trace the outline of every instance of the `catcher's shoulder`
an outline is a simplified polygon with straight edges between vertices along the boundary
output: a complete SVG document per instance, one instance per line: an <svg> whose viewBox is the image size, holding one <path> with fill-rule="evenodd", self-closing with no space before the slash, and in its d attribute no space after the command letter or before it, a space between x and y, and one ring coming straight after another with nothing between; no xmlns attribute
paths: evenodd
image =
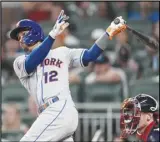
<svg viewBox="0 0 160 142"><path fill-rule="evenodd" d="M159 133L160 135L159 131L159 127L157 126L158 127L154 127L151 131L148 137L148 141L152 141L151 142L153 141L154 142L158 141L157 142L159 141Z"/></svg>

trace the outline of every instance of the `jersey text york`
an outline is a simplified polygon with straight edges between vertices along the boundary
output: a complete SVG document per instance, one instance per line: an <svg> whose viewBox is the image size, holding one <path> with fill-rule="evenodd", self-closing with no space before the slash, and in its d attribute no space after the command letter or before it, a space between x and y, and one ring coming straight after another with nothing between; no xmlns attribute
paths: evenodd
<svg viewBox="0 0 160 142"><path fill-rule="evenodd" d="M53 66L51 65L56 66L60 68L61 68L61 64L64 63L62 61L58 59L52 58L48 59L50 58L45 58L47 59L44 59L40 66L42 67L43 66L49 66L47 65Z"/></svg>

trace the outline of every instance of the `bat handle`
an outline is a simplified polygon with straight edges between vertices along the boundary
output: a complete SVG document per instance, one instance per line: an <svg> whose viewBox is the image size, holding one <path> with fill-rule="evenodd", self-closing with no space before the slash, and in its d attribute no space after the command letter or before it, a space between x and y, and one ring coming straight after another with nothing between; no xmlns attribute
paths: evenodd
<svg viewBox="0 0 160 142"><path fill-rule="evenodd" d="M130 26L126 25L127 29L130 31L132 31L132 28Z"/></svg>

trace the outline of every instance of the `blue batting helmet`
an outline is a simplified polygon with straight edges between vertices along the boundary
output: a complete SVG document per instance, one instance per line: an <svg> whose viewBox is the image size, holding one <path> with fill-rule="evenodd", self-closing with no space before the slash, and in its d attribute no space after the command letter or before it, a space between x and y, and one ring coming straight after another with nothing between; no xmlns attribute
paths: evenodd
<svg viewBox="0 0 160 142"><path fill-rule="evenodd" d="M13 39L18 41L18 33L22 31L29 31L25 36L24 34L23 41L24 43L29 46L32 45L33 45L39 41L43 41L44 39L44 33L41 27L40 26L40 25L33 21L28 19L22 19L24 20L20 20L16 25L16 28L11 31L10 33L10 37Z"/></svg>

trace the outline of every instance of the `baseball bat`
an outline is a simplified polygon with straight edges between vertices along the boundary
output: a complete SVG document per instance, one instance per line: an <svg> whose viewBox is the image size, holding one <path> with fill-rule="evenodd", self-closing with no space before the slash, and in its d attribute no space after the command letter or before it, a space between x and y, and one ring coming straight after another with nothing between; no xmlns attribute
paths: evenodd
<svg viewBox="0 0 160 142"><path fill-rule="evenodd" d="M140 33L140 32L134 29L127 25L127 29L141 41L145 44L149 46L151 48L157 51L158 49L159 51L159 42L157 41L155 41L157 40L153 38L144 34L145 33Z"/></svg>
<svg viewBox="0 0 160 142"><path fill-rule="evenodd" d="M142 33L141 33L138 31L134 29L127 25L126 25L128 30L132 33L134 34L132 35L134 35L141 41L145 44L149 46L151 48L157 51L158 49L159 51L159 43L160 42L156 41L157 40L153 38ZM117 17L114 21L115 24L119 24L120 21Z"/></svg>

